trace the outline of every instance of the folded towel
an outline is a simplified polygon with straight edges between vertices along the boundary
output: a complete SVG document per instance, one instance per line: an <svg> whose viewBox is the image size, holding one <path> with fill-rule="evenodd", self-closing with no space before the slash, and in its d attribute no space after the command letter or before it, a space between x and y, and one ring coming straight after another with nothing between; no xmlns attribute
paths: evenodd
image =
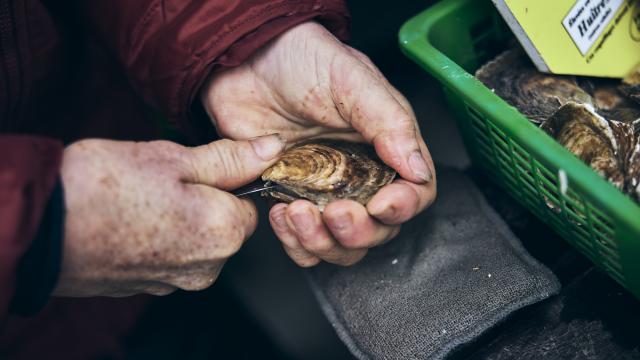
<svg viewBox="0 0 640 360"><path fill-rule="evenodd" d="M467 177L458 171L439 169L438 176L439 198L432 207L405 225L399 236L388 244L372 249L359 264L347 268L323 264L307 271L314 292L327 316L341 339L355 356L361 359L441 359L456 347L469 342L516 310L549 297L560 290L559 282L551 272L531 257Z"/></svg>

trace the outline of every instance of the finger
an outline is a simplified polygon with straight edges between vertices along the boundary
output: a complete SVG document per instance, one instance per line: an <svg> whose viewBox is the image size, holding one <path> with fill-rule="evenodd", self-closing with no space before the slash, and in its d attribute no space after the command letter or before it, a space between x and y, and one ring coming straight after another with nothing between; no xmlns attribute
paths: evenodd
<svg viewBox="0 0 640 360"><path fill-rule="evenodd" d="M367 209L369 213L381 222L387 224L400 224L407 221L422 211L433 203L436 197L436 180L426 185L415 184L401 179L395 181L379 190L367 204Z"/></svg>
<svg viewBox="0 0 640 360"><path fill-rule="evenodd" d="M187 182L204 184L225 190L231 190L253 181L265 170L275 162L284 149L285 141L277 134L273 134L242 141L221 140L190 149L186 156L190 165L189 170L184 179Z"/></svg>
<svg viewBox="0 0 640 360"><path fill-rule="evenodd" d="M344 64L336 66L332 78L334 101L338 106L340 112L365 139L374 145L378 154L383 161L398 171L402 177L416 183L423 183L431 180L432 174L431 158L419 133L415 116L398 101L374 72L356 58L352 58Z"/></svg>
<svg viewBox="0 0 640 360"><path fill-rule="evenodd" d="M194 216L201 217L195 223L202 227L207 226L212 233L206 235L209 240L220 240L212 241L213 251L224 257L228 257L234 254L255 230L257 226L258 216L256 207L251 200L244 198L239 198L231 194L207 185L197 184L188 184L187 188L191 193L194 205Z"/></svg>
<svg viewBox="0 0 640 360"><path fill-rule="evenodd" d="M305 267L313 266L319 263L320 259L303 248L294 232L290 229L286 221L285 215L287 207L287 204L277 204L270 209L269 219L274 232L282 243L285 250L291 259L300 266Z"/></svg>
<svg viewBox="0 0 640 360"><path fill-rule="evenodd" d="M360 249L369 248L383 243L394 237L399 231L400 226L391 226L380 223L370 216L364 206L354 201L348 200L338 200L330 203L326 206L322 215L324 221L335 238L343 247L351 249Z"/></svg>
<svg viewBox="0 0 640 360"><path fill-rule="evenodd" d="M290 204L286 210L286 220L289 226L295 233L300 243L307 251L328 262L344 266L353 264L360 260L366 253L367 249L347 249L341 246L332 236L322 221L321 215L317 207L305 200L297 200Z"/></svg>

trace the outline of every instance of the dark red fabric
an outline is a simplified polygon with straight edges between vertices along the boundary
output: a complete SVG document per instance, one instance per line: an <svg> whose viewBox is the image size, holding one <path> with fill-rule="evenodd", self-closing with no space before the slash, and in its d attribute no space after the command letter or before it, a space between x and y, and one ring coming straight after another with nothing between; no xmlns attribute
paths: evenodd
<svg viewBox="0 0 640 360"><path fill-rule="evenodd" d="M158 138L160 134L153 116L155 109L187 131L198 133L211 130L212 126L194 128L190 108L202 83L213 70L240 64L257 49L282 32L306 20L313 19L322 23L342 39L346 38L348 15L343 0L80 0L70 1L48 0L0 0L0 358L8 354L16 357L46 354L81 359L100 352L113 352L115 339L134 323L136 311L125 311L128 302L132 309L139 309L142 299L57 300L36 317L31 319L7 318L6 310L14 290L15 268L34 236L46 201L58 175L63 144L85 137L142 140Z"/></svg>
<svg viewBox="0 0 640 360"><path fill-rule="evenodd" d="M101 40L124 67L133 85L146 101L161 111L188 131L192 128L189 119L189 108L206 77L216 65L228 67L240 64L258 48L285 30L306 20L314 18L321 22L341 38L347 37L348 12L343 0L230 0L200 1L166 0L162 1L95 0L84 3L88 23Z"/></svg>
<svg viewBox="0 0 640 360"><path fill-rule="evenodd" d="M15 273L19 260L29 247L41 218L48 197L57 179L57 170L60 166L62 145L59 141L44 138L19 136L0 135L0 153L2 157L0 164L0 219L2 219L0 229L0 314L6 314L15 286Z"/></svg>

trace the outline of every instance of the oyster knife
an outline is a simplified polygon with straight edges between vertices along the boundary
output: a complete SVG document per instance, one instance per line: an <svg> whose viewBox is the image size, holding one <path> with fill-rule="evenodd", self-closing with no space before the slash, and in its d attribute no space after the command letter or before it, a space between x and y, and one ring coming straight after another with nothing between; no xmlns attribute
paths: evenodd
<svg viewBox="0 0 640 360"><path fill-rule="evenodd" d="M266 182L259 179L249 184L232 191L232 194L237 197L241 197L271 189L278 187L278 185L274 183L270 182Z"/></svg>

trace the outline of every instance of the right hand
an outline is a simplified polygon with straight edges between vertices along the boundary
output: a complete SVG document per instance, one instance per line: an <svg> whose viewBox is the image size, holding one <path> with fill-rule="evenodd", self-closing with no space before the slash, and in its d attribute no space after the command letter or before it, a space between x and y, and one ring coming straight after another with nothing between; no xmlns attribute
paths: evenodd
<svg viewBox="0 0 640 360"><path fill-rule="evenodd" d="M227 192L255 179L278 158L285 144L276 134L245 141L220 140L197 148L188 148L166 141L144 142L125 142L101 140L85 140L72 144L65 149L62 170L62 178L65 195L66 211L63 262L59 281L54 294L62 296L126 296L140 293L167 294L177 289L194 290L206 288L215 281L226 259L235 253L255 229L257 222L256 210L251 201L237 198Z"/></svg>

